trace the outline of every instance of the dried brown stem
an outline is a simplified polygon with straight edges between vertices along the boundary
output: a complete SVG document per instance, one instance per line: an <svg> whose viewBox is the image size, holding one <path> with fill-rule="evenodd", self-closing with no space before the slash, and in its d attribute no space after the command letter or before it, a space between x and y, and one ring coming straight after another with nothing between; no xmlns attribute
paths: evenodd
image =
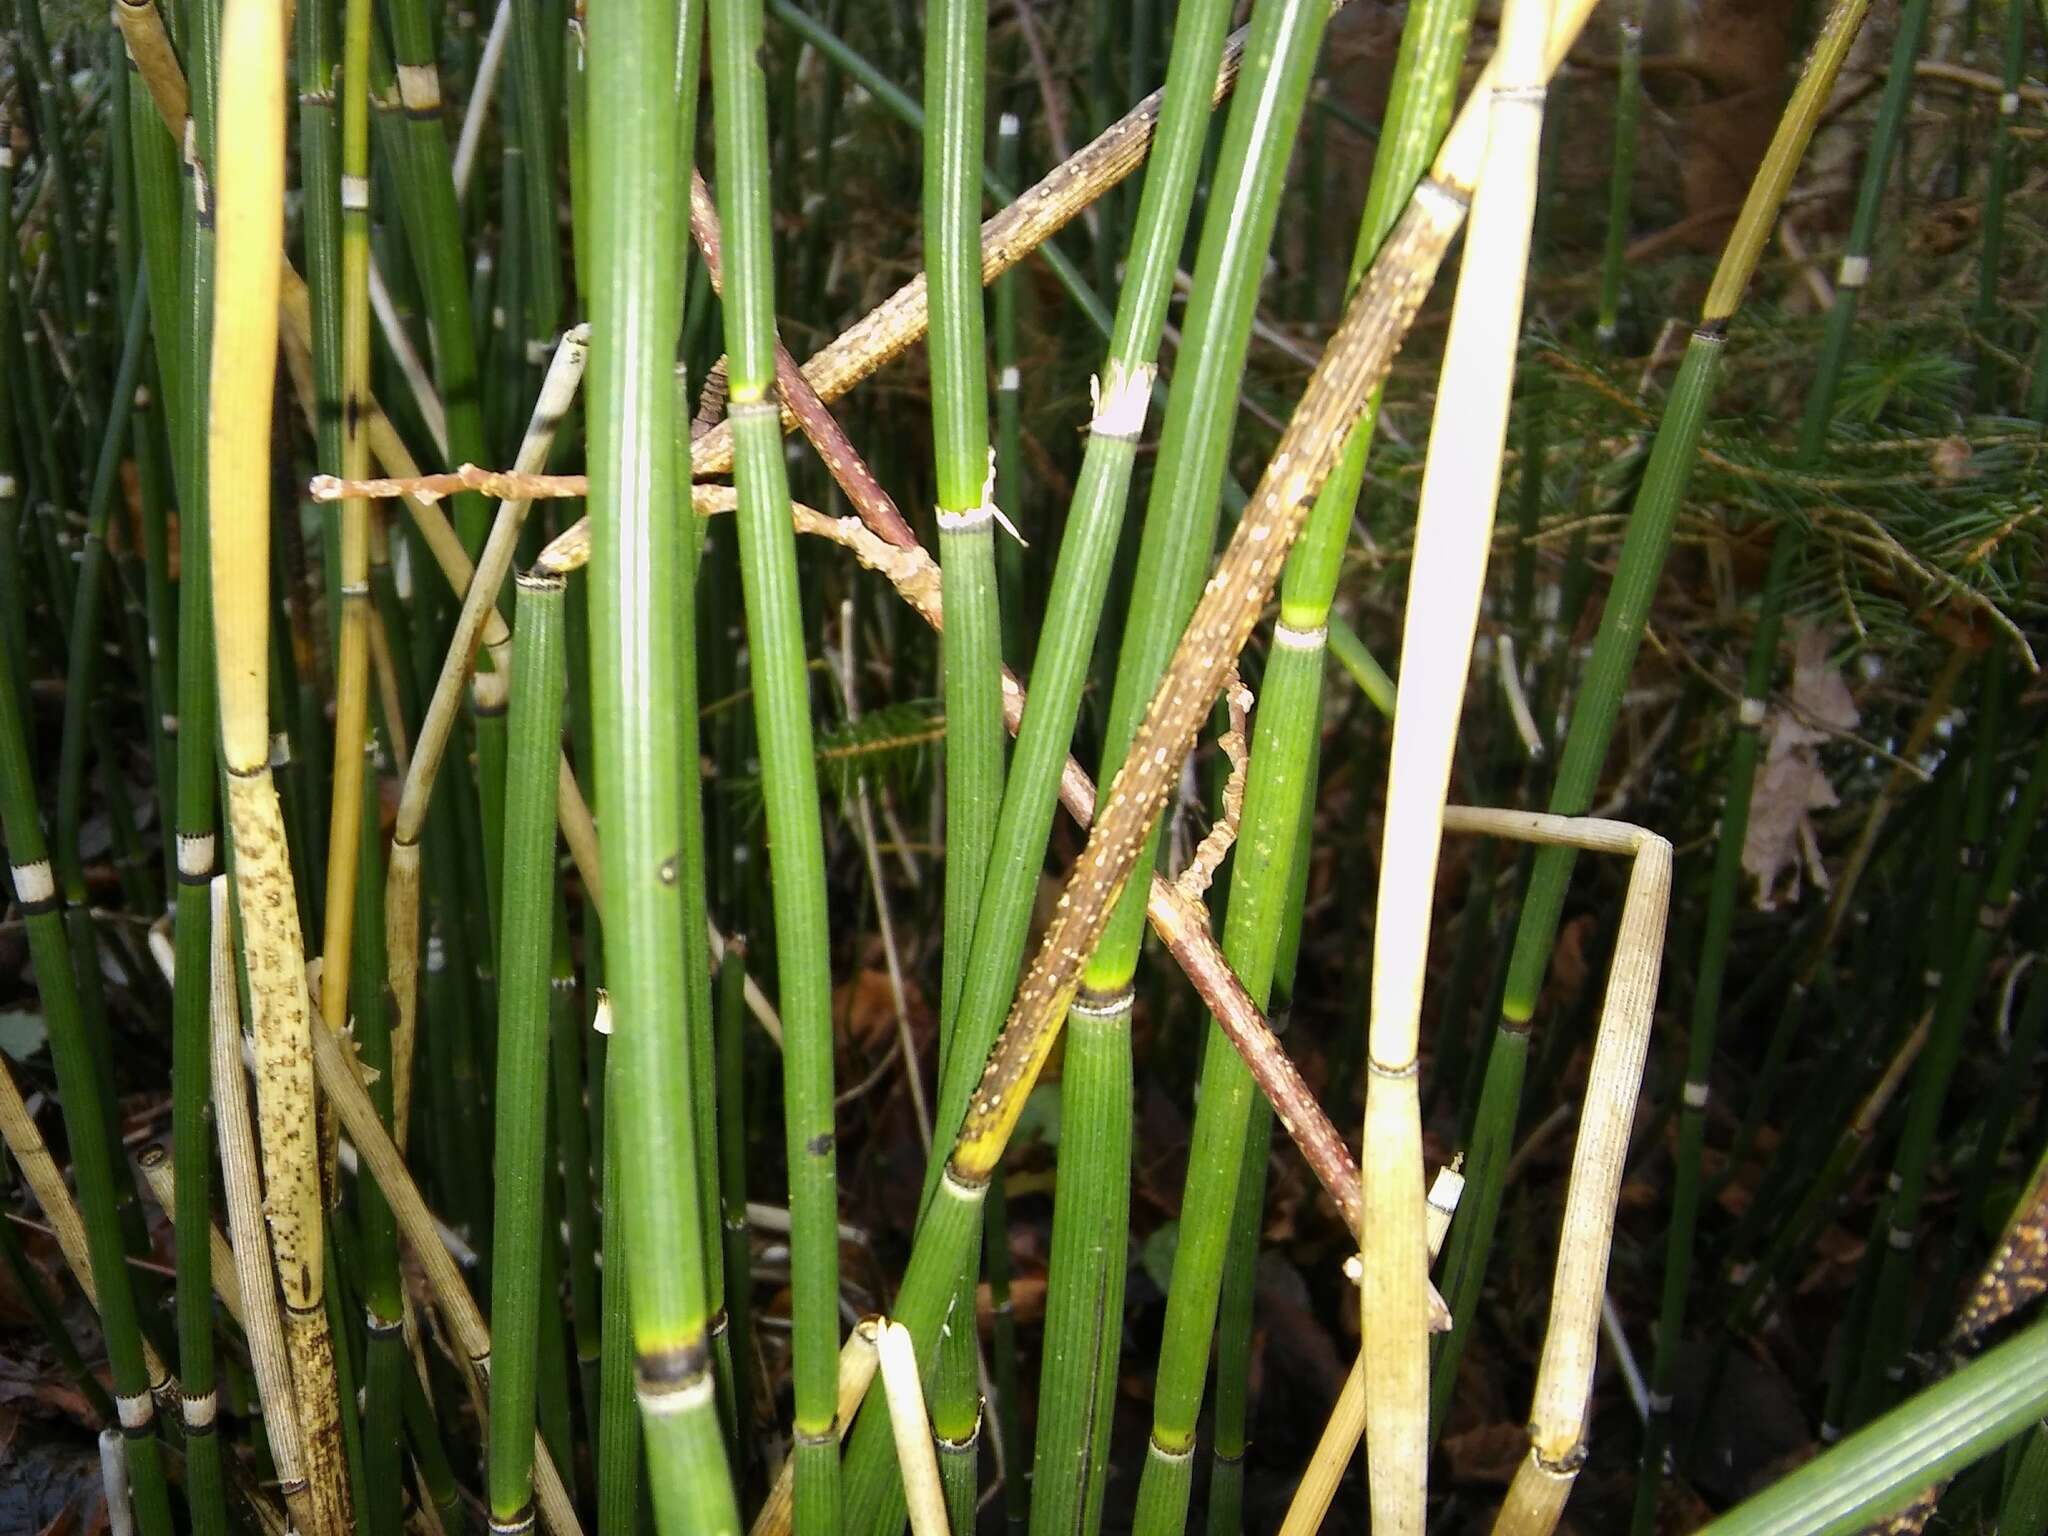
<svg viewBox="0 0 2048 1536"><path fill-rule="evenodd" d="M778 337L775 346L776 386L782 401L866 525L892 544L905 548L917 543L915 535ZM692 235L706 263L707 273L715 293L723 294L720 227L715 204L700 172L692 171L690 222Z"/></svg>

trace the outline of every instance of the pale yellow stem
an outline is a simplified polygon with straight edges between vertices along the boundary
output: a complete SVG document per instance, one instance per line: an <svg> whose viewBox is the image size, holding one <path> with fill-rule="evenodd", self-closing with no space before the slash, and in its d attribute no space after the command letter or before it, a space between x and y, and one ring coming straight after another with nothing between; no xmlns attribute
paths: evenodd
<svg viewBox="0 0 2048 1536"><path fill-rule="evenodd" d="M228 876L215 876L209 894L212 905L210 969L211 1027L210 1073L234 1268L245 1303L244 1327L280 1490L298 1528L310 1529L313 1520L282 1320L275 1287L270 1235L264 1214L256 1139L250 1120L241 1056L243 1033L228 900Z"/></svg>
<svg viewBox="0 0 2048 1536"><path fill-rule="evenodd" d="M869 1316L856 1325L842 1347L838 1365L837 1423L842 1440L850 1427L878 1369L878 1348L882 1319ZM785 1460L750 1530L749 1536L788 1536L793 1512L793 1484L794 1458Z"/></svg>
<svg viewBox="0 0 2048 1536"><path fill-rule="evenodd" d="M1673 849L1665 838L1625 822L1452 806L1443 814L1446 831L1476 833L1631 857L1632 864L1593 1053L1566 1200L1544 1341L1530 1416L1531 1447L1510 1488L1494 1530L1497 1536L1547 1536L1554 1530L1585 1455L1584 1426L1598 1350L1600 1318L1618 1198L1655 1008L1670 894Z"/></svg>
<svg viewBox="0 0 2048 1536"><path fill-rule="evenodd" d="M1367 1453L1373 1529L1389 1536L1421 1536L1425 1519L1429 1437L1428 1262L1418 1189L1423 1185L1418 1038L1443 813L1490 548L1518 344L1537 182L1550 10L1549 0L1506 0L1489 95L1476 91L1461 120L1479 121L1474 105L1485 103L1486 137L1446 346L1422 488L1403 636L1404 678L1396 702L1373 951L1364 1144L1362 1334L1366 1353Z"/></svg>
<svg viewBox="0 0 2048 1536"><path fill-rule="evenodd" d="M944 1497L931 1430L909 1331L893 1320L884 1326L879 1343L879 1360L905 1493L912 1536L949 1536Z"/></svg>
<svg viewBox="0 0 2048 1536"><path fill-rule="evenodd" d="M1309 1462L1295 1489L1279 1536L1316 1536L1357 1448L1365 1428L1365 1357L1362 1351L1356 1357ZM1453 1166L1439 1170L1429 1192L1425 1222L1431 1261L1439 1252L1464 1187L1464 1178Z"/></svg>
<svg viewBox="0 0 2048 1536"><path fill-rule="evenodd" d="M226 1237L217 1226L209 1223L208 1232L214 1290L227 1313L238 1325L245 1326L241 1287L234 1263L233 1251ZM144 1183L166 1218L175 1218L176 1173L169 1152L160 1145L147 1149L137 1161Z"/></svg>

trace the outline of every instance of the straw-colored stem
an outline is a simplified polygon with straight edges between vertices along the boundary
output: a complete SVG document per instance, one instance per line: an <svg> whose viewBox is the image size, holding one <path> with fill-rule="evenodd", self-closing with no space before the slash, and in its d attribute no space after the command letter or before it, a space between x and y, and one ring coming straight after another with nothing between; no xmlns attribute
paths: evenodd
<svg viewBox="0 0 2048 1536"><path fill-rule="evenodd" d="M264 1213L257 1144L250 1118L242 1062L241 1008L228 909L228 877L214 879L209 893L212 910L210 977L212 1023L210 1066L234 1268L248 1307L243 1320L273 1463L282 1494L297 1526L309 1531L315 1518L305 1474L282 1320L273 1276L270 1233Z"/></svg>
<svg viewBox="0 0 2048 1536"><path fill-rule="evenodd" d="M499 679L509 681L512 645L496 600L512 561L531 500L509 497L503 501L467 587L447 653L403 779L393 833L385 900L390 983L397 1010L393 1031L394 1122L403 1138L411 1101L412 1051L418 1012L419 884L420 838L435 781L480 644L490 648ZM588 356L588 328L580 325L564 335L555 353L517 457L515 473L544 469L557 429L579 386ZM572 808L563 825L588 820L570 765L563 757L557 779L557 797Z"/></svg>
<svg viewBox="0 0 2048 1536"><path fill-rule="evenodd" d="M1519 1536L1547 1536L1554 1528L1586 1452L1584 1440L1616 1208L1656 999L1670 891L1672 851L1666 839L1626 823L1460 807L1445 810L1444 828L1630 856L1633 860L1589 1076L1567 1195L1549 1315L1530 1417L1531 1448L1511 1486L1494 1531Z"/></svg>
<svg viewBox="0 0 2048 1536"><path fill-rule="evenodd" d="M351 1523L324 1293L320 1180L314 1131L309 1015L297 905L280 807L269 769L269 506L272 397L277 342L279 263L284 217L285 42L282 9L259 0L227 0L222 13L221 155L215 168L216 292L209 402L208 478L212 592L229 825L235 850L234 883L257 1047L259 1114L266 1196L293 1365L316 1534L339 1536Z"/></svg>
<svg viewBox="0 0 2048 1536"><path fill-rule="evenodd" d="M1316 1536L1355 1453L1365 1429L1365 1352L1359 1351L1290 1502L1278 1536ZM1424 1226L1432 1262L1440 1249L1462 1193L1464 1178L1452 1167L1440 1168L1430 1187Z"/></svg>
<svg viewBox="0 0 2048 1536"><path fill-rule="evenodd" d="M879 1365L878 1344L883 1320L869 1316L853 1327L840 1351L837 1367L837 1418L840 1435L843 1439L868 1391ZM749 1529L749 1536L788 1536L793 1508L794 1461L787 1459Z"/></svg>
<svg viewBox="0 0 2048 1536"><path fill-rule="evenodd" d="M900 1323L890 1322L883 1326L878 1345L879 1366L886 1392L912 1536L948 1536L947 1510L915 1356L909 1334Z"/></svg>
<svg viewBox="0 0 2048 1536"><path fill-rule="evenodd" d="M1374 1529L1403 1536L1423 1531L1428 1463L1429 1347L1425 1316L1428 1263L1415 1191L1422 1183L1418 1033L1443 814L1491 540L1527 272L1543 113L1548 0L1507 0L1487 110L1489 129L1445 351L1421 493L1403 636L1404 680L1396 701L1376 910L1365 1101L1362 1330L1367 1355L1367 1457Z"/></svg>
<svg viewBox="0 0 2048 1536"><path fill-rule="evenodd" d="M234 1265L233 1250L225 1234L217 1226L208 1225L207 1238L212 1264L213 1291L228 1314L238 1325L244 1325L244 1309L239 1278ZM172 1157L167 1148L157 1145L146 1149L136 1161L149 1193L167 1218L175 1217L178 1182Z"/></svg>

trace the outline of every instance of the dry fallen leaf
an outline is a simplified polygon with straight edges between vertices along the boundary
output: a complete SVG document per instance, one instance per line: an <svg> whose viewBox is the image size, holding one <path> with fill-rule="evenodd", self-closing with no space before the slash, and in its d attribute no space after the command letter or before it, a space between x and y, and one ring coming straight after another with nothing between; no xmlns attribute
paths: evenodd
<svg viewBox="0 0 2048 1536"><path fill-rule="evenodd" d="M1824 891L1830 887L1811 813L1840 803L1817 754L1819 745L1859 722L1859 711L1839 668L1833 664L1825 633L1800 626L1793 636L1794 668L1786 706L1770 708L1762 725L1766 752L1754 786L1742 860L1744 869L1757 881L1756 904L1769 911L1779 899L1779 884L1789 872L1788 900L1798 901L1803 873Z"/></svg>

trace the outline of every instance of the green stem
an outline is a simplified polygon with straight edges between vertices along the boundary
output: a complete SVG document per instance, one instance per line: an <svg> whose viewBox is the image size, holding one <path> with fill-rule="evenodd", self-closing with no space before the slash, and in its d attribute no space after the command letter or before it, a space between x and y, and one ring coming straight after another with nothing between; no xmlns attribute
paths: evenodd
<svg viewBox="0 0 2048 1536"><path fill-rule="evenodd" d="M683 886L702 881L701 847L685 841L678 785L684 776L672 703L695 658L680 647L671 609L685 582L672 359L681 316L670 264L682 245L693 114L680 113L679 88L695 81L699 6L629 0L607 11L589 39L592 341L587 393L591 530L592 705L596 724L596 792L605 883L607 975L617 1022L607 1143L617 1143L623 1186L625 1270L656 1521L664 1535L737 1532L739 1522L717 1418L711 1371L683 950Z"/></svg>
<svg viewBox="0 0 2048 1536"><path fill-rule="evenodd" d="M498 1028L492 1287L493 1356L490 1383L489 1505L494 1528L521 1526L530 1518L543 1248L555 1240L542 1226L552 976L555 845L554 785L558 770L564 673L561 634L565 579L557 574L536 572L518 578L504 855L505 875Z"/></svg>
<svg viewBox="0 0 2048 1536"><path fill-rule="evenodd" d="M760 0L713 0L711 33L721 221L724 235L724 321L738 501L737 527L771 871L784 1044L785 1137L790 1175L796 1532L801 1536L837 1531L840 1517L837 1419L838 1287L837 1194L827 892L801 599L774 380L775 331L769 219L770 182Z"/></svg>

